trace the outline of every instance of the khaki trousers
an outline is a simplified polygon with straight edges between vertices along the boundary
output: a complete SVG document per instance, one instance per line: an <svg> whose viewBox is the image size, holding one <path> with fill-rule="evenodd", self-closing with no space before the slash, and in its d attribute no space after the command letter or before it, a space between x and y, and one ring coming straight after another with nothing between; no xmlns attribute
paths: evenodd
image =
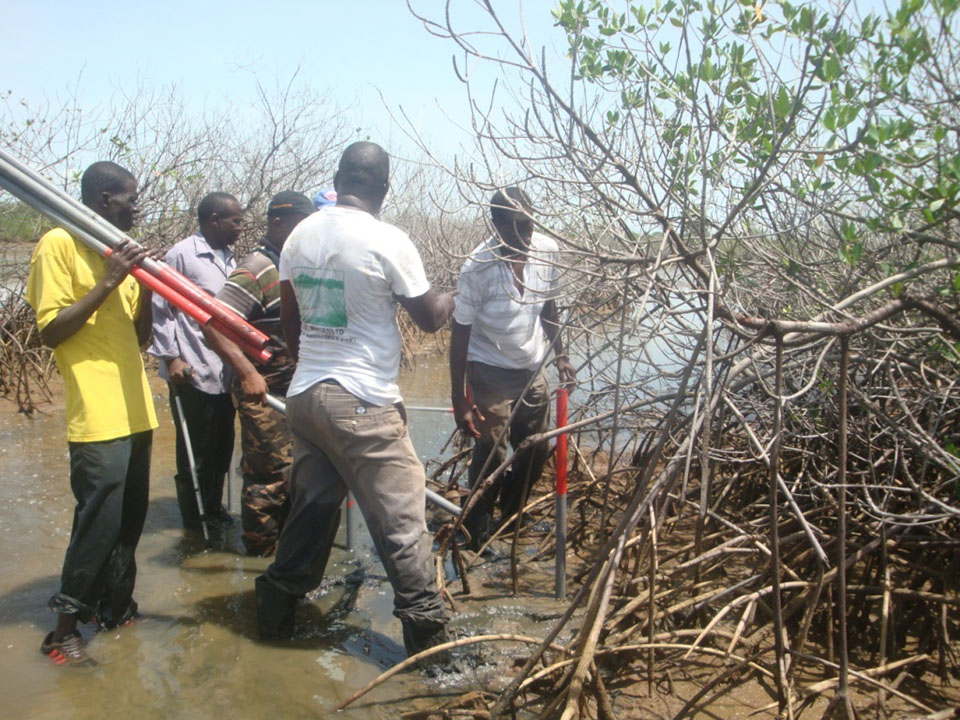
<svg viewBox="0 0 960 720"><path fill-rule="evenodd" d="M280 537L275 562L267 569L266 578L287 594L301 596L317 587L321 582L337 528L333 524L348 489L352 493L361 511L394 591L394 615L415 623L445 621L446 617L435 581L432 557L432 538L425 525L425 474L408 435L405 411L401 404L379 407L359 399L334 382L324 381L287 400L287 414L293 436L293 463L290 476L291 511Z"/></svg>
<svg viewBox="0 0 960 720"><path fill-rule="evenodd" d="M505 460L507 441L515 449L530 435L546 431L550 421L550 388L542 371L536 374L525 394L523 392L534 373L525 369L507 369L472 361L467 365L467 381L473 403L477 405L485 419L478 428L483 435L476 439L468 476L472 488L481 480L480 473L489 456L493 455L487 467L487 475L495 469ZM504 520L519 511L524 488L531 487L540 477L549 452L548 444L543 442L519 452L510 469L496 481L478 502L472 515L490 514L496 502ZM506 426L514 408L519 403L519 407L512 421ZM501 442L495 446L496 437L501 437Z"/></svg>

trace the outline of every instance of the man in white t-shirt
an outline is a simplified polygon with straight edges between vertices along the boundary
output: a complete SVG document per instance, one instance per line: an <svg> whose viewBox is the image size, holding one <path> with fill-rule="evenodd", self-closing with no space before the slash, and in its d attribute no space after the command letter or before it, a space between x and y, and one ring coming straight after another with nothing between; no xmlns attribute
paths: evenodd
<svg viewBox="0 0 960 720"><path fill-rule="evenodd" d="M349 489L359 505L395 594L395 613L402 621L405 649L411 655L446 640L446 614L436 585L432 560L432 539L425 525L425 474L408 435L406 417L396 380L402 346L396 316L399 303L422 330L433 333L444 325L454 309L453 295L432 292L417 250L404 232L376 219L388 188L389 158L379 145L358 141L343 151L335 178L337 205L304 219L288 238L280 258L281 322L290 352L297 366L287 394L287 414L294 440L290 481L291 512L279 540L275 561L256 582L259 631L263 639L291 638L296 600L320 584L339 522L339 507Z"/></svg>
<svg viewBox="0 0 960 720"><path fill-rule="evenodd" d="M491 221L497 233L474 249L461 269L451 342L450 364L454 413L457 426L476 441L468 474L472 488L504 461L507 441L516 449L529 436L548 428L550 390L542 370L545 356L552 345L561 382L572 382L576 374L562 348L557 318L558 246L552 239L533 231L532 204L522 189L511 187L495 193L491 200ZM499 504L502 523L519 512L525 495L540 476L548 454L547 443L539 443L518 452L510 469L485 490L463 523L470 536L468 547L477 550L491 533L493 506Z"/></svg>

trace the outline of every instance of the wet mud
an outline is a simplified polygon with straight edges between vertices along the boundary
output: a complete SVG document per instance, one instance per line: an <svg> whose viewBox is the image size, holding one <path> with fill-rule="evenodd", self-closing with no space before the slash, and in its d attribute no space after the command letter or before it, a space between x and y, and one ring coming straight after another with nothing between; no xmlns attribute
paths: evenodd
<svg viewBox="0 0 960 720"><path fill-rule="evenodd" d="M57 668L39 653L40 641L55 619L46 602L57 589L60 569L70 531L74 501L70 491L63 411L59 404L47 405L31 418L17 413L11 403L0 401L0 540L3 552L0 579L0 693L3 717L94 719L123 716L147 720L166 718L279 718L326 717L333 707L405 657L399 621L392 616L392 592L357 512L354 550L346 550L343 523L324 584L299 607L297 639L285 645L260 643L256 636L253 579L267 567L269 559L244 557L238 526L214 536L214 547L206 549L201 537L183 533L173 487L174 461L173 427L163 385L153 382L160 425L154 439L149 512L137 555L139 569L136 594L144 619L132 626L98 634L92 626L80 626L89 651L99 664L93 668ZM482 598L461 603L452 628L458 634L510 632L541 636L565 605L552 599L552 568L525 567L523 597L510 597L508 565L494 562L473 570L472 583L483 588ZM347 719L397 718L405 710L435 706L471 690L495 690L505 682L508 648L483 647L461 663L463 672L435 681L414 670L394 677L339 715ZM402 385L408 404L441 405L449 402L445 358L429 359L403 375ZM410 412L410 425L415 445L424 461L441 450L454 426L448 414ZM233 477L233 511L237 510L239 479Z"/></svg>

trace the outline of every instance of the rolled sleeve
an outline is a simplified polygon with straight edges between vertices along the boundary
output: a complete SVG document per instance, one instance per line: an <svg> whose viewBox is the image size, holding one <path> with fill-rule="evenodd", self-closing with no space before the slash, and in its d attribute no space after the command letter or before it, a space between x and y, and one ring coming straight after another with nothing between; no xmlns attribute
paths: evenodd
<svg viewBox="0 0 960 720"><path fill-rule="evenodd" d="M263 313L264 304L262 290L256 277L245 267L239 267L231 274L221 290L216 294L216 299L239 314L248 321L258 319Z"/></svg>

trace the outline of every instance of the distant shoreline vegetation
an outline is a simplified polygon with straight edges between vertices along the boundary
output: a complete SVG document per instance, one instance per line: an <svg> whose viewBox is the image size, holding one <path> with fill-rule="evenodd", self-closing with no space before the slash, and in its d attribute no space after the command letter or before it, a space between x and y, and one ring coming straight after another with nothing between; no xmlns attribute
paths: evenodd
<svg viewBox="0 0 960 720"><path fill-rule="evenodd" d="M52 222L36 211L23 203L15 201L0 202L0 242L7 243L32 243L54 226Z"/></svg>

